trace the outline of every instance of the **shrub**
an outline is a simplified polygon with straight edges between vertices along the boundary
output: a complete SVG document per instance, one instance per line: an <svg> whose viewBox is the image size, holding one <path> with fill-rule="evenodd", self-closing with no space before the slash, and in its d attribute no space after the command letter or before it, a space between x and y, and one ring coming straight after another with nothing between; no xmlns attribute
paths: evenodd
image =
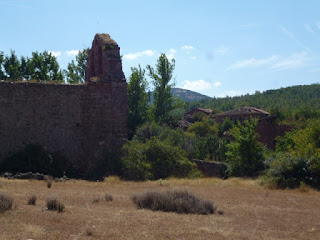
<svg viewBox="0 0 320 240"><path fill-rule="evenodd" d="M62 213L64 211L65 207L63 203L58 199L54 197L50 198L48 198L46 202L47 209L51 211L59 211L57 212Z"/></svg>
<svg viewBox="0 0 320 240"><path fill-rule="evenodd" d="M132 197L132 201L140 208L145 208L150 209L154 211L175 212L180 213L185 213L200 214L205 215L214 213L216 209L212 201L199 199L199 198L185 190L177 190L173 191L161 192L153 191L149 191L145 193L139 194L134 194Z"/></svg>
<svg viewBox="0 0 320 240"><path fill-rule="evenodd" d="M36 205L37 196L36 195L32 195L34 196L29 197L28 201L28 205Z"/></svg>
<svg viewBox="0 0 320 240"><path fill-rule="evenodd" d="M313 183L316 179L313 178L311 173L309 169L310 167L310 162L305 159L301 157L297 157L287 153L283 154L279 153L271 160L270 167L267 171L263 179L262 183L271 186L269 187L282 188L297 188L303 183L310 185L314 185Z"/></svg>
<svg viewBox="0 0 320 240"><path fill-rule="evenodd" d="M185 156L185 153L182 148L172 145L165 141L163 142L156 138L152 138L144 143L133 141L127 143L124 147L124 156L122 159L123 163L123 172L122 176L127 179L134 180L141 180L166 178L170 176L183 177L187 177L197 172L195 165L190 162Z"/></svg>
<svg viewBox="0 0 320 240"><path fill-rule="evenodd" d="M218 128L217 130L216 126L212 126L208 121L204 121L200 122L196 122L186 130L189 132L196 134L197 136L204 137L208 135L208 134L215 135L218 133Z"/></svg>
<svg viewBox="0 0 320 240"><path fill-rule="evenodd" d="M49 178L46 180L47 188L51 188L52 184L52 180Z"/></svg>
<svg viewBox="0 0 320 240"><path fill-rule="evenodd" d="M92 236L93 234L93 230L91 228L87 228L86 233L87 236Z"/></svg>
<svg viewBox="0 0 320 240"><path fill-rule="evenodd" d="M113 196L110 194L106 194L105 197L105 201L113 201Z"/></svg>
<svg viewBox="0 0 320 240"><path fill-rule="evenodd" d="M13 203L13 199L11 197L4 193L0 193L0 213L12 209Z"/></svg>

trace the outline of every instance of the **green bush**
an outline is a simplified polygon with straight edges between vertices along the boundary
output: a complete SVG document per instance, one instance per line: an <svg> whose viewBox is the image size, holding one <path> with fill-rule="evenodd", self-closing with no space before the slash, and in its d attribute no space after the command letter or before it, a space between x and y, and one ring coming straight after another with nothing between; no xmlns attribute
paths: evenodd
<svg viewBox="0 0 320 240"><path fill-rule="evenodd" d="M173 212L190 214L200 214L205 215L210 214L214 214L216 209L212 201L207 200L203 200L199 198L185 190L177 190L173 191L163 192L153 191L149 191L145 193L139 194L134 194L132 197L132 201L140 208L146 208L155 211Z"/></svg>
<svg viewBox="0 0 320 240"><path fill-rule="evenodd" d="M7 172L16 173L20 172L24 173L27 172L31 172L35 173L38 172L43 174L50 175L58 177L62 177L66 171L67 174L70 167L69 162L63 157L56 153L50 153L43 149L43 147L38 145L27 145L25 149L4 160L0 166L0 172Z"/></svg>
<svg viewBox="0 0 320 240"><path fill-rule="evenodd" d="M319 188L320 180L320 120L308 120L307 125L286 134L284 137L278 138L276 150L275 154L269 159L268 164L270 165L268 170L267 170L264 178L264 182L279 188L294 188L299 187L301 183L317 188Z"/></svg>
<svg viewBox="0 0 320 240"><path fill-rule="evenodd" d="M301 157L297 157L287 153L279 153L274 157L276 158L271 160L270 168L266 172L265 176L263 178L263 184L271 185L272 187L279 188L295 188L299 187L302 182L309 185L314 185L316 179L314 179L310 170L310 162L305 159Z"/></svg>
<svg viewBox="0 0 320 240"><path fill-rule="evenodd" d="M204 137L210 134L213 135L214 135L218 134L218 130L216 126L215 125L211 125L208 121L203 121L201 122L196 122L191 125L187 130L188 132L193 133L201 137Z"/></svg>
<svg viewBox="0 0 320 240"><path fill-rule="evenodd" d="M192 175L196 175L198 172L194 164L191 163L185 156L186 154L182 148L175 146L165 141L163 142L156 138L152 138L144 143L137 141L128 142L124 147L124 156L122 159L123 170L122 171L122 177L126 179L135 180L157 179L166 178L170 176L185 177Z"/></svg>

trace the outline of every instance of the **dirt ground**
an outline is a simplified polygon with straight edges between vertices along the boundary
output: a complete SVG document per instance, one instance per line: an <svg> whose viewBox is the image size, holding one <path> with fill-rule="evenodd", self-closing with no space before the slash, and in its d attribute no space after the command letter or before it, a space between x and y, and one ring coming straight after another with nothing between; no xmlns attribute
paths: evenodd
<svg viewBox="0 0 320 240"><path fill-rule="evenodd" d="M8 194L14 198L14 209L0 214L0 239L122 239L320 239L320 192L308 190L304 192L300 190L271 190L260 187L258 181L235 179L223 180L211 178L192 180L176 179L141 182L129 182L121 181L115 177L109 177L103 182L92 182L71 180L64 182L53 182L52 187L49 189L44 181L16 180L7 180L0 177L0 191ZM218 209L223 210L223 215L200 215L169 213L137 209L130 198L133 194L153 190L165 191L173 189L186 189L202 198L213 200ZM46 210L46 199L52 196L58 197L65 205L65 212L61 213ZM37 195L37 201L35 206L28 205L27 201L31 195ZM104 201L104 196L108 193L113 196L113 201L109 202Z"/></svg>

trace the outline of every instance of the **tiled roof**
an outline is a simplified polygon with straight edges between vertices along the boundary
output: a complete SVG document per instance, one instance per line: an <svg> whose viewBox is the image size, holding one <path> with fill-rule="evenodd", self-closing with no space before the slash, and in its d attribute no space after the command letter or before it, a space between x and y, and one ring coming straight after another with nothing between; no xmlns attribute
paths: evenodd
<svg viewBox="0 0 320 240"><path fill-rule="evenodd" d="M233 115L237 115L254 114L263 114L267 115L271 114L261 109L253 107L245 106L247 107L244 107L229 111L217 114L216 115L216 116Z"/></svg>
<svg viewBox="0 0 320 240"><path fill-rule="evenodd" d="M209 114L212 113L213 110L212 109L198 108L197 107L198 110Z"/></svg>

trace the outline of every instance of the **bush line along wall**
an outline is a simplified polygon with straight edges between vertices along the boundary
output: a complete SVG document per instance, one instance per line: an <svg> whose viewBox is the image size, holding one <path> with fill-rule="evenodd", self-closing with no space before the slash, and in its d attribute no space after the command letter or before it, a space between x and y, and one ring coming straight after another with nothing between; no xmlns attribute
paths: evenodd
<svg viewBox="0 0 320 240"><path fill-rule="evenodd" d="M42 145L48 152L57 152L66 157L81 174L103 159L108 152L120 150L127 136L127 85L121 68L119 74L122 78L94 81L88 81L83 85L61 85L34 83L14 83L0 82L0 161L23 149L26 145L33 144ZM117 60L113 55L111 61L121 63L120 54ZM95 40L100 39L97 33ZM119 46L115 46L119 54ZM107 52L104 57L108 58Z"/></svg>

